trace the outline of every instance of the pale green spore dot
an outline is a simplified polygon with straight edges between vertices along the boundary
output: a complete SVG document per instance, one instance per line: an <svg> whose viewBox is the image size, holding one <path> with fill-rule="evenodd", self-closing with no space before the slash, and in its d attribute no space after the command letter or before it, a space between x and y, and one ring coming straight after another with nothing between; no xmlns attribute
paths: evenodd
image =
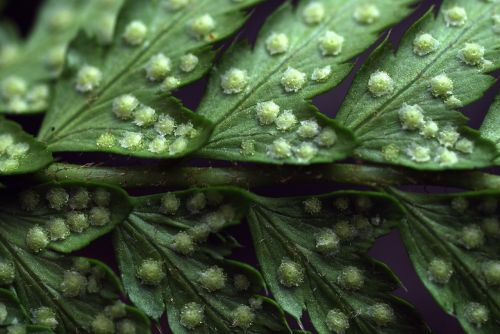
<svg viewBox="0 0 500 334"><path fill-rule="evenodd" d="M27 246L32 252L37 253L41 252L47 247L50 242L48 235L45 229L39 226L40 225L35 225L28 230L25 241Z"/></svg>
<svg viewBox="0 0 500 334"><path fill-rule="evenodd" d="M265 102L261 102L257 103L256 107L256 111L258 120L261 125L268 125L273 123L276 119L280 111L280 107L273 101L267 101Z"/></svg>
<svg viewBox="0 0 500 334"><path fill-rule="evenodd" d="M13 263L11 261L2 259L0 261L0 285L9 285L13 283L15 279L16 275L15 267Z"/></svg>
<svg viewBox="0 0 500 334"><path fill-rule="evenodd" d="M305 22L310 25L316 25L320 23L324 20L326 13L326 11L324 6L321 2L313 1L315 2L311 2L305 6L302 15Z"/></svg>
<svg viewBox="0 0 500 334"><path fill-rule="evenodd" d="M29 144L25 143L15 143L7 148L7 156L8 154L10 158L20 158L24 156L29 150Z"/></svg>
<svg viewBox="0 0 500 334"><path fill-rule="evenodd" d="M12 135L8 134L1 134L0 137L0 155L6 153L8 148L12 145L14 144L14 138Z"/></svg>
<svg viewBox="0 0 500 334"><path fill-rule="evenodd" d="M172 69L172 64L171 59L166 56L162 53L158 53L150 58L148 62L145 67L146 74L146 78L150 81L155 82L163 80L170 72Z"/></svg>
<svg viewBox="0 0 500 334"><path fill-rule="evenodd" d="M117 329L119 334L136 334L137 332L137 328L135 324L132 320L128 319L122 319L124 320L120 320L117 324Z"/></svg>
<svg viewBox="0 0 500 334"><path fill-rule="evenodd" d="M314 215L318 214L321 212L322 208L322 202L316 197L312 197L303 201L303 203L304 211L309 214Z"/></svg>
<svg viewBox="0 0 500 334"><path fill-rule="evenodd" d="M250 307L254 310L258 310L262 309L263 302L262 298L255 297L251 297L250 299L249 297L249 303Z"/></svg>
<svg viewBox="0 0 500 334"><path fill-rule="evenodd" d="M192 213L197 213L204 209L205 209L207 203L206 200L204 193L200 192L198 192L189 198L186 203L186 208Z"/></svg>
<svg viewBox="0 0 500 334"><path fill-rule="evenodd" d="M54 76L58 75L63 68L65 63L66 51L66 46L64 45L54 47L50 48L44 58L44 62L45 66Z"/></svg>
<svg viewBox="0 0 500 334"><path fill-rule="evenodd" d="M456 6L451 7L451 8L444 10L444 18L447 26L450 27L458 27L462 26L466 23L468 18L466 10L462 7Z"/></svg>
<svg viewBox="0 0 500 334"><path fill-rule="evenodd" d="M194 127L192 123L190 122L187 123L179 124L176 129L174 133L175 136L179 136L188 137L192 138L193 136Z"/></svg>
<svg viewBox="0 0 500 334"><path fill-rule="evenodd" d="M19 166L19 161L16 159L3 159L1 160L0 161L0 172L8 173L11 172L15 171Z"/></svg>
<svg viewBox="0 0 500 334"><path fill-rule="evenodd" d="M74 271L64 271L64 279L60 285L60 289L62 293L65 297L72 298L82 295L86 291L87 283L87 278L78 272Z"/></svg>
<svg viewBox="0 0 500 334"><path fill-rule="evenodd" d="M353 225L351 224L346 220L341 220L334 225L333 229L335 233L341 241L345 242L352 241L356 236L357 232Z"/></svg>
<svg viewBox="0 0 500 334"><path fill-rule="evenodd" d="M64 240L70 236L71 232L64 219L60 218L53 218L48 221L46 225L46 229L49 235L50 240L53 241L57 241Z"/></svg>
<svg viewBox="0 0 500 334"><path fill-rule="evenodd" d="M293 112L290 110L286 110L278 116L275 121L276 127L277 129L281 131L285 131L289 130L297 124L297 119Z"/></svg>
<svg viewBox="0 0 500 334"><path fill-rule="evenodd" d="M8 45L3 45L0 49L0 66L4 66L10 64L17 59L19 53L19 49L17 45L11 44L6 44Z"/></svg>
<svg viewBox="0 0 500 334"><path fill-rule="evenodd" d="M458 158L456 153L447 149L448 148L443 148L439 150L437 158L438 162L443 166L448 166L456 164L458 162Z"/></svg>
<svg viewBox="0 0 500 334"><path fill-rule="evenodd" d="M97 334L114 334L115 332L115 325L112 319L111 319L104 314L97 314L91 323L92 333Z"/></svg>
<svg viewBox="0 0 500 334"><path fill-rule="evenodd" d="M168 0L167 3L167 8L169 8L171 10L175 11L183 9L189 4L190 0Z"/></svg>
<svg viewBox="0 0 500 334"><path fill-rule="evenodd" d="M437 135L439 131L439 126L435 121L431 120L427 120L421 125L419 134L426 138L435 138Z"/></svg>
<svg viewBox="0 0 500 334"><path fill-rule="evenodd" d="M499 218L497 217L488 217L483 219L481 226L482 229L488 237L500 237L500 225Z"/></svg>
<svg viewBox="0 0 500 334"><path fill-rule="evenodd" d="M251 283L247 276L242 274L238 274L234 276L234 287L235 287L237 291L245 291L249 289L251 285Z"/></svg>
<svg viewBox="0 0 500 334"><path fill-rule="evenodd" d="M298 159L302 162L308 162L314 158L317 155L318 151L317 147L312 143L307 142L303 142L299 146L295 148L295 153Z"/></svg>
<svg viewBox="0 0 500 334"><path fill-rule="evenodd" d="M451 126L446 126L439 132L438 136L438 140L440 144L447 148L453 147L456 144L460 137L460 135L457 131L455 127Z"/></svg>
<svg viewBox="0 0 500 334"><path fill-rule="evenodd" d="M280 283L284 286L290 288L299 286L303 283L304 279L304 268L299 264L291 260L283 259L278 269L278 278Z"/></svg>
<svg viewBox="0 0 500 334"><path fill-rule="evenodd" d="M316 82L324 82L330 77L332 73L332 69L330 65L328 65L323 67L314 69L311 75L311 80L312 80Z"/></svg>
<svg viewBox="0 0 500 334"><path fill-rule="evenodd" d="M92 269L90 261L86 258L80 257L78 257L73 259L73 267L72 265L73 270L74 270L82 274L88 274L91 270Z"/></svg>
<svg viewBox="0 0 500 334"><path fill-rule="evenodd" d="M181 204L180 199L173 193L165 193L161 198L160 212L165 214L174 215L176 214Z"/></svg>
<svg viewBox="0 0 500 334"><path fill-rule="evenodd" d="M287 140L283 138L279 138L279 139L274 140L269 150L268 154L273 157L279 159L284 159L289 158L292 154L292 148L290 144Z"/></svg>
<svg viewBox="0 0 500 334"><path fill-rule="evenodd" d="M247 87L249 78L246 70L242 70L237 68L231 68L222 75L221 76L221 87L224 93L229 95L234 94L240 93Z"/></svg>
<svg viewBox="0 0 500 334"><path fill-rule="evenodd" d="M213 17L209 14L205 14L198 17L193 20L190 27L192 34L196 37L200 39L210 39L210 34L215 30L216 26L216 22Z"/></svg>
<svg viewBox="0 0 500 334"><path fill-rule="evenodd" d="M177 252L183 255L191 255L196 249L195 241L191 235L185 232L179 232L173 237L172 248Z"/></svg>
<svg viewBox="0 0 500 334"><path fill-rule="evenodd" d="M222 214L220 210L216 211L218 212L212 212L207 214L203 219L210 228L212 231L216 232L223 228L225 225L227 221L226 217Z"/></svg>
<svg viewBox="0 0 500 334"><path fill-rule="evenodd" d="M474 143L471 141L465 138L461 138L463 139L460 139L456 142L455 147L456 150L462 153L469 154L473 153L474 149Z"/></svg>
<svg viewBox="0 0 500 334"><path fill-rule="evenodd" d="M19 97L15 97L10 100L9 100L7 104L7 108L11 111L17 113L23 112L28 110L28 101L23 98Z"/></svg>
<svg viewBox="0 0 500 334"><path fill-rule="evenodd" d="M441 43L430 34L428 33L422 33L417 36L414 40L413 45L413 50L415 54L422 57L434 52L439 48L440 44Z"/></svg>
<svg viewBox="0 0 500 334"><path fill-rule="evenodd" d="M400 149L394 144L389 144L385 146L384 146L381 151L383 156L386 161L394 161L398 159L400 154Z"/></svg>
<svg viewBox="0 0 500 334"><path fill-rule="evenodd" d="M48 105L48 101L49 95L50 94L48 86L44 84L40 84L31 88L28 92L26 98L30 106L34 109L40 110L41 109L46 109Z"/></svg>
<svg viewBox="0 0 500 334"><path fill-rule="evenodd" d="M254 312L249 306L245 305L239 305L233 310L231 315L232 319L232 326L234 327L238 327L243 329L247 329L251 327L253 324L255 320L255 314Z"/></svg>
<svg viewBox="0 0 500 334"><path fill-rule="evenodd" d="M481 328L485 323L489 321L489 311L487 307L482 304L473 302L467 304L464 308L464 315L466 320L477 328Z"/></svg>
<svg viewBox="0 0 500 334"><path fill-rule="evenodd" d="M103 77L102 72L96 67L88 65L84 65L78 72L77 74L75 87L78 92L85 93L91 92L101 85Z"/></svg>
<svg viewBox="0 0 500 334"><path fill-rule="evenodd" d="M430 84L430 89L433 96L439 98L445 98L453 94L454 84L451 78L450 78L445 74L440 74L431 79Z"/></svg>
<svg viewBox="0 0 500 334"><path fill-rule="evenodd" d="M485 279L488 285L492 286L496 286L500 285L500 261L488 261L482 265L482 271Z"/></svg>
<svg viewBox="0 0 500 334"><path fill-rule="evenodd" d="M96 141L96 145L101 148L107 148L107 149L111 148L115 146L116 140L115 136L112 133L108 132L104 132L106 133L101 134Z"/></svg>
<svg viewBox="0 0 500 334"><path fill-rule="evenodd" d="M273 56L274 55L282 54L287 52L289 48L289 40L286 34L282 33L275 33L273 32L266 40L265 42L266 48L269 54Z"/></svg>
<svg viewBox="0 0 500 334"><path fill-rule="evenodd" d="M476 43L465 43L464 47L460 50L458 55L459 59L463 61L466 64L472 66L479 66L483 64L485 60L484 58L485 52L485 47Z"/></svg>
<svg viewBox="0 0 500 334"><path fill-rule="evenodd" d="M94 207L90 210L89 215L90 225L101 227L106 225L110 223L111 221L111 214L109 210L109 209L102 207Z"/></svg>
<svg viewBox="0 0 500 334"><path fill-rule="evenodd" d="M125 317L127 314L126 304L119 300L114 303L114 304L107 306L106 306L104 311L106 315L112 319L116 319Z"/></svg>
<svg viewBox="0 0 500 334"><path fill-rule="evenodd" d="M461 244L468 250L472 250L477 249L483 245L485 240L484 233L478 225L472 224L462 228L460 238Z"/></svg>
<svg viewBox="0 0 500 334"><path fill-rule="evenodd" d="M256 151L255 150L255 141L250 139L246 139L241 142L241 146L240 153L244 156L251 156L255 155Z"/></svg>
<svg viewBox="0 0 500 334"><path fill-rule="evenodd" d="M27 330L25 325L20 324L16 324L7 327L7 334L27 334Z"/></svg>
<svg viewBox="0 0 500 334"><path fill-rule="evenodd" d="M67 224L72 232L77 233L82 233L90 227L90 226L87 215L86 214L82 212L72 211L67 214L66 219Z"/></svg>
<svg viewBox="0 0 500 334"><path fill-rule="evenodd" d="M319 134L315 141L319 146L324 147L330 147L334 145L337 141L337 135L335 131L331 128L329 127L325 127Z"/></svg>
<svg viewBox="0 0 500 334"><path fill-rule="evenodd" d="M137 149L141 147L142 143L143 137L142 133L136 132L127 131L123 133L122 138L120 138L119 143L122 148L129 149Z"/></svg>
<svg viewBox="0 0 500 334"><path fill-rule="evenodd" d="M123 37L126 43L132 46L137 46L142 45L146 37L148 31L147 27L143 22L138 20L134 20L127 25L124 32Z"/></svg>
<svg viewBox="0 0 500 334"><path fill-rule="evenodd" d="M181 84L181 80L178 78L174 76L167 76L162 83L160 89L162 92L166 92L167 93L178 88Z"/></svg>
<svg viewBox="0 0 500 334"><path fill-rule="evenodd" d="M379 19L381 14L380 11L376 5L372 4L365 4L357 7L354 12L353 16L356 21L361 24L366 25L372 24Z"/></svg>
<svg viewBox="0 0 500 334"><path fill-rule="evenodd" d="M140 103L136 97L130 94L124 94L114 99L112 105L112 110L116 117L122 120L131 120L134 115L134 110L138 107Z"/></svg>
<svg viewBox="0 0 500 334"><path fill-rule="evenodd" d="M22 209L29 212L33 211L39 206L40 202L40 195L36 192L32 190L26 190L21 193L19 198L20 200L20 204Z"/></svg>
<svg viewBox="0 0 500 334"><path fill-rule="evenodd" d="M403 130L407 130L412 131L417 129L424 125L424 116L423 109L417 104L411 105L404 103L398 112L399 117Z"/></svg>
<svg viewBox="0 0 500 334"><path fill-rule="evenodd" d="M180 315L180 324L190 330L192 330L199 326L203 324L204 320L204 306L199 304L195 302L186 303L182 308Z"/></svg>
<svg viewBox="0 0 500 334"><path fill-rule="evenodd" d="M345 38L334 31L328 30L320 37L319 42L319 48L323 56L335 56L339 55L342 51Z"/></svg>
<svg viewBox="0 0 500 334"><path fill-rule="evenodd" d="M307 82L307 78L306 74L292 67L288 67L286 71L282 75L281 80L281 84L286 92L291 93L295 93L301 90Z"/></svg>
<svg viewBox="0 0 500 334"><path fill-rule="evenodd" d="M209 225L207 224L197 224L188 230L188 234L191 236L194 241L198 243L205 242L210 234L211 233L211 229Z"/></svg>
<svg viewBox="0 0 500 334"><path fill-rule="evenodd" d="M428 270L427 274L429 279L433 282L442 285L447 284L452 276L454 271L451 263L440 258L434 258L429 264Z"/></svg>
<svg viewBox="0 0 500 334"><path fill-rule="evenodd" d="M2 96L8 100L25 95L27 91L27 85L26 81L22 78L17 76L10 76L2 80L1 87Z"/></svg>
<svg viewBox="0 0 500 334"><path fill-rule="evenodd" d="M304 139L309 139L314 137L318 135L320 131L320 127L318 123L314 120L307 120L299 122L301 123L297 131L298 136Z"/></svg>
<svg viewBox="0 0 500 334"><path fill-rule="evenodd" d="M157 133L161 135L171 135L174 133L176 126L175 120L170 116L166 114L161 114L158 119L154 127Z"/></svg>
<svg viewBox="0 0 500 334"><path fill-rule="evenodd" d="M69 8L64 7L60 7L53 10L48 17L48 24L51 29L55 31L61 31L67 28L72 24L74 19L74 15L73 11Z"/></svg>
<svg viewBox="0 0 500 334"><path fill-rule="evenodd" d="M451 206L453 209L454 210L460 213L464 213L468 208L469 207L469 203L468 200L462 197L456 197L458 198L454 198L451 202Z"/></svg>
<svg viewBox="0 0 500 334"><path fill-rule="evenodd" d="M340 245L340 241L338 237L333 230L329 229L324 229L316 235L315 240L315 247L317 251L323 254L332 254L338 251Z"/></svg>
<svg viewBox="0 0 500 334"><path fill-rule="evenodd" d="M150 107L145 105L141 105L133 112L134 118L133 123L136 125L140 127L148 127L152 125L157 121L158 117L156 113L156 110Z"/></svg>
<svg viewBox="0 0 500 334"><path fill-rule="evenodd" d="M6 305L4 303L0 302L0 323L4 323L8 316L9 315L8 312Z"/></svg>
<svg viewBox="0 0 500 334"><path fill-rule="evenodd" d="M108 207L110 204L111 200L111 196L110 192L104 189L100 188L97 189L93 191L92 197L95 204L101 207Z"/></svg>
<svg viewBox="0 0 500 334"><path fill-rule="evenodd" d="M181 71L188 73L188 72L192 72L196 68L199 63L199 58L195 55L191 53L183 55L180 59L180 67Z"/></svg>
<svg viewBox="0 0 500 334"><path fill-rule="evenodd" d="M429 147L424 146L416 144L412 144L408 149L407 152L408 156L414 161L418 163L422 163L427 162L431 160L430 149Z"/></svg>
<svg viewBox="0 0 500 334"><path fill-rule="evenodd" d="M136 274L143 285L158 286L162 282L166 275L163 269L163 263L160 261L152 259L144 259L138 268Z"/></svg>
<svg viewBox="0 0 500 334"><path fill-rule="evenodd" d="M365 280L362 271L356 267L352 266L346 266L342 271L338 277L338 282L344 289L349 290L360 290L364 285Z"/></svg>
<svg viewBox="0 0 500 334"><path fill-rule="evenodd" d="M68 202L71 209L76 210L86 209L87 208L90 201L91 201L90 194L86 188L80 187L72 192Z"/></svg>
<svg viewBox="0 0 500 334"><path fill-rule="evenodd" d="M169 147L169 141L162 136L160 135L159 135L149 142L147 150L152 153L159 154L167 151Z"/></svg>
<svg viewBox="0 0 500 334"><path fill-rule="evenodd" d="M374 97L381 97L385 95L391 94L394 90L394 82L387 72L382 71L378 70L371 75L368 82L368 89Z"/></svg>
<svg viewBox="0 0 500 334"><path fill-rule="evenodd" d="M450 109L455 109L463 107L463 102L455 96L453 95L446 97L444 101L444 102L446 106Z"/></svg>
<svg viewBox="0 0 500 334"><path fill-rule="evenodd" d="M47 327L53 330L56 329L59 323L56 317L56 313L55 312L52 308L44 306L43 306L33 310L33 318L35 324Z"/></svg>
<svg viewBox="0 0 500 334"><path fill-rule="evenodd" d="M370 210L373 206L373 202L372 201L369 197L365 196L358 196L355 200L355 206L358 212L366 212Z"/></svg>
<svg viewBox="0 0 500 334"><path fill-rule="evenodd" d="M210 292L213 292L221 289L225 287L226 281L226 275L223 270L223 269L217 266L213 266L200 273L199 279L198 280L202 287Z"/></svg>
<svg viewBox="0 0 500 334"><path fill-rule="evenodd" d="M349 323L349 319L345 313L338 309L332 309L327 313L326 320L325 320L328 330L334 333L340 334L344 334L349 328L350 327Z"/></svg>
<svg viewBox="0 0 500 334"><path fill-rule="evenodd" d="M393 309L387 304L383 303L379 303L369 307L368 314L372 320L377 325L381 327L387 326L395 320L395 315Z"/></svg>

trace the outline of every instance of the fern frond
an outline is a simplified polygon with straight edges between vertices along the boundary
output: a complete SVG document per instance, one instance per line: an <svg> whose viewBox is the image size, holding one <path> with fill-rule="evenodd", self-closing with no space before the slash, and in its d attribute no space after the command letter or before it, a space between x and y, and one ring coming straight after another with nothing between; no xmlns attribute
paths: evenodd
<svg viewBox="0 0 500 334"><path fill-rule="evenodd" d="M496 144L497 150L497 157L495 162L498 166L500 163L500 95L498 95L485 118L481 127L480 130L482 136L492 141Z"/></svg>

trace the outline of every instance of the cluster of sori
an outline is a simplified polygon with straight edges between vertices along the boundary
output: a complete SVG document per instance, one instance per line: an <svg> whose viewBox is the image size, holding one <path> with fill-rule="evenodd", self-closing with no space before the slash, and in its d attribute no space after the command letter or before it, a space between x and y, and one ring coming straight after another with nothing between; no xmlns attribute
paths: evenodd
<svg viewBox="0 0 500 334"><path fill-rule="evenodd" d="M68 190L62 187L53 187L46 191L45 197L40 191L32 190L28 190L22 193L20 199L22 209L35 215L39 214L43 214L49 217L44 225L35 225L28 230L26 236L26 245L32 252L37 253L41 252L52 242L57 242L66 240L72 233L77 234L83 233L90 228L101 228L109 224L112 218L109 208L112 199L110 194L106 189L97 188L92 191L83 187L72 188Z"/></svg>
<svg viewBox="0 0 500 334"><path fill-rule="evenodd" d="M2 99L9 111L17 113L23 112L29 110L40 110L45 109L48 105L49 93L49 87L45 84L35 84L30 86L24 79L18 76L10 76L3 79L1 83L1 93Z"/></svg>
<svg viewBox="0 0 500 334"><path fill-rule="evenodd" d="M29 151L30 145L26 143L20 142L16 142L15 137L8 133L4 134L0 133L0 172L10 172L16 170L19 166L21 159L25 158Z"/></svg>
<svg viewBox="0 0 500 334"><path fill-rule="evenodd" d="M494 197L471 198L461 197L457 197L452 200L450 204L454 214L467 215L472 220L469 224L456 227L454 234L450 241L466 251L471 252L477 261L476 271L473 275L483 281L481 283L487 286L497 288L500 284L500 262L498 258L491 258L487 256L488 252L481 252L482 247L487 247L488 243L497 243L500 236L500 227L499 218L498 199ZM444 257L438 256L430 259L428 269L428 279L438 288L445 288L453 277L455 271L452 260ZM476 301L470 301L456 311L463 313L465 319L473 325L479 328L490 319L488 307L483 304Z"/></svg>

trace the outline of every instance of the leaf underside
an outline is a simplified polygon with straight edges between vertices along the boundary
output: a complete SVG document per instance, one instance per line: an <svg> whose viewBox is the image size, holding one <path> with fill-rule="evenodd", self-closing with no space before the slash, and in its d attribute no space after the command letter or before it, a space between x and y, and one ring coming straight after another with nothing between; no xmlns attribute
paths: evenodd
<svg viewBox="0 0 500 334"><path fill-rule="evenodd" d="M390 192L401 202L406 214L406 219L401 221L401 231L411 259L419 277L435 299L447 313L455 315L467 333L494 333L498 332L500 309L500 294L497 286L489 286L484 274L485 265L490 261L499 261L499 255L498 202L500 198L499 192L489 191L473 193L460 193L452 195L424 195L405 193L394 190ZM480 327L471 323L467 314L467 306L471 303L478 303L486 306L489 311L489 320ZM436 259L443 260L452 266L452 273L448 280L439 281L439 276L433 276L430 265ZM464 238L464 229L472 227L483 229L484 241L476 248L471 248ZM490 218L491 225L487 225ZM491 231L492 226L497 226Z"/></svg>
<svg viewBox="0 0 500 334"><path fill-rule="evenodd" d="M198 153L202 156L212 158L280 164L300 164L329 162L346 157L353 149L355 142L351 134L334 121L321 116L310 100L314 97L334 87L348 74L353 65L348 61L365 50L376 40L378 32L401 19L409 13L409 6L415 2L410 0L396 1L379 0L370 2L379 8L381 16L371 24L358 24L353 17L355 10L366 2L356 0L350 1L328 0L316 2L324 5L326 17L318 24L306 24L304 11L309 2L301 1L296 9L288 2L270 16L263 28L253 48L240 42L224 55L219 65L213 70L207 91L197 112L217 124L208 144ZM289 110L295 115L297 122L284 131L282 126L278 127L279 121L268 123L260 121L257 115L258 103L272 101L280 107L280 116ZM321 128L334 130L337 136L334 145L321 145L319 139L314 135L300 138L297 131L302 121L315 120ZM233 67L247 72L248 83L239 94L226 94L221 86L223 76ZM345 37L342 51L337 56L323 56L318 44L325 33L331 30ZM296 92L287 91L280 81L287 68L293 68L305 74L307 80L303 87ZM267 40L274 33L285 33L290 43L286 52L271 55L267 48ZM291 148L288 154L275 154L274 141L285 139ZM325 78L317 81L312 79L313 71L319 69L329 69ZM312 156L300 146L305 143L313 144L316 151Z"/></svg>
<svg viewBox="0 0 500 334"><path fill-rule="evenodd" d="M496 144L497 150L497 157L495 162L498 166L500 163L500 125L499 127L500 121L500 95L498 95L495 101L491 107L481 127L480 131L482 136L492 141Z"/></svg>
<svg viewBox="0 0 500 334"><path fill-rule="evenodd" d="M20 125L14 122L7 120L0 116L0 175L11 174L23 174L33 172L43 168L52 161L52 157L43 144L37 141L31 136L23 131Z"/></svg>
<svg viewBox="0 0 500 334"><path fill-rule="evenodd" d="M436 18L431 11L411 27L402 40L397 52L386 42L374 52L357 76L337 117L340 123L353 131L360 144L354 153L359 157L370 161L403 165L411 168L432 170L453 169L463 169L490 166L495 155L495 149L491 142L480 138L477 132L466 127L467 118L455 109L479 99L494 82L494 78L485 74L500 67L500 40L493 26L492 14L500 10L497 2L458 0L456 1L444 1ZM371 75L378 71L385 71L392 79L394 84L392 92L377 98L369 91L368 86ZM415 38L425 33L431 34L440 44L434 51L422 56L415 54L413 45ZM447 75L453 82L453 91L447 91L447 97L435 98L431 92L430 85L432 78L443 74ZM476 43L485 48L484 58L475 65L469 65L462 60L462 50L466 47L466 43ZM448 26L445 20L445 12L454 6L465 8L467 20L463 26ZM424 120L405 124L400 118L400 112L404 105L419 105L423 112ZM436 132L428 132L427 136L423 135L423 126L429 121L436 122L440 130ZM456 143L441 135L451 132L459 132L460 140ZM472 149L463 149L464 139L473 143Z"/></svg>
<svg viewBox="0 0 500 334"><path fill-rule="evenodd" d="M14 99L3 96L0 100L0 113L37 113L46 111L50 98L47 94L40 98L34 98L36 89L42 87L48 88L47 83L58 76L64 61L65 48L80 30L84 30L96 37L100 44L107 44L113 35L116 16L124 0L81 1L73 0L49 0L44 2L39 15L32 31L26 41L22 40L13 33L8 33L10 29L1 29L3 33L8 32L2 40L2 46L0 50L5 58L0 64L0 81L10 77L18 77L25 81L28 91Z"/></svg>
<svg viewBox="0 0 500 334"><path fill-rule="evenodd" d="M236 333L245 332L249 333L288 332L283 316L272 301L256 295L263 290L263 282L259 273L247 265L222 258L230 249L224 246L207 245L201 239L192 253L183 256L176 247L176 238L179 234L192 233L194 228L202 225L210 227L211 232L216 233L221 227L239 223L246 208L246 203L237 191L217 189L201 191L195 190L172 193L181 205L174 214L160 213L162 195L156 195L134 199L135 208L126 222L116 229L115 236L115 247L126 291L135 305L155 319L166 313L171 330L176 333ZM137 271L142 262L148 259L161 261L165 269L166 276L158 286L148 286L141 281ZM225 274L225 285L216 291L207 290L200 282L201 272L215 266L223 270ZM197 326L190 330L182 324L182 311L186 305L194 302L202 306L204 311L204 320ZM257 301L253 306L255 318L251 326L245 330L235 325L232 312L239 306L248 305L251 298ZM245 275L249 285L244 289L237 289L234 284L236 275ZM196 206L197 210L189 204L193 196L202 196L206 201L206 207ZM213 235L209 238L222 238L222 236Z"/></svg>
<svg viewBox="0 0 500 334"><path fill-rule="evenodd" d="M55 90L55 97L40 131L39 138L46 142L52 151L98 151L152 158L175 158L196 150L206 141L211 131L211 126L209 122L181 107L179 103L170 96L171 90L163 90L163 79L177 79L179 88L200 78L208 69L214 55L209 46L231 34L246 20L241 10L259 1L253 0L234 2L223 0L208 0L193 2L178 10L171 9L162 1L130 1L126 2L117 23L116 33L112 44L107 48L88 48L95 44L82 35L71 46L68 57L68 65ZM102 74L102 80L97 87L86 93L78 92L75 85L78 72L85 64L98 68ZM113 103L116 98L126 94L134 96L140 102L131 119L118 118L113 112ZM170 71L164 72L153 81L147 78L146 68L150 60L160 54L170 59ZM141 22L147 29L144 39L139 45L131 45L123 38L129 24L135 21ZM203 37L193 35L191 25L206 14L210 15L216 23L215 29ZM153 108L156 114L150 122L140 126L136 116L142 106ZM181 70L181 57L192 54L199 60L189 71ZM168 130L159 131L155 126L162 117L168 117L176 123ZM141 139L134 142L126 141L131 135Z"/></svg>
<svg viewBox="0 0 500 334"><path fill-rule="evenodd" d="M385 265L370 258L366 254L376 238L387 233L393 226L394 221L401 219L401 214L397 207L387 197L373 193L351 192L340 192L314 198L271 199L255 197L248 216L257 255L265 279L275 298L286 311L299 320L302 316L303 309L307 311L312 322L318 333L330 333L326 319L330 310L336 309L343 312L349 319L350 326L347 333L424 333L429 332L418 318L411 306L391 295L390 292L398 287L399 281ZM303 269L303 279L301 283L291 287L285 285L278 269L286 261L293 261ZM390 305L394 311L395 317L383 326L378 326L370 316L370 307L380 303ZM319 250L319 237L326 231L333 231L341 240L338 252L326 253ZM354 289L349 290L342 282L342 273L350 265L360 270L364 278L363 282Z"/></svg>

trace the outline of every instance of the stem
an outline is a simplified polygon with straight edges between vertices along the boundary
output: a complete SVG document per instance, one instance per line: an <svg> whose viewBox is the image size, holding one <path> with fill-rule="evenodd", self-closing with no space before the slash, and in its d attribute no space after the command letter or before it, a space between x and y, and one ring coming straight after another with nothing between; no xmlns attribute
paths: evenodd
<svg viewBox="0 0 500 334"><path fill-rule="evenodd" d="M112 184L127 188L146 187L172 187L177 188L230 185L246 188L274 185L290 184L335 182L374 187L385 186L412 185L435 185L474 190L487 189L500 189L500 176L474 171L421 172L417 171L392 167L370 166L351 164L335 164L303 167L285 166L241 166L230 168L198 167L161 167L157 166L125 167L104 167L89 165L76 165L60 163L55 163L34 175L38 181L47 182L53 181L98 182Z"/></svg>

